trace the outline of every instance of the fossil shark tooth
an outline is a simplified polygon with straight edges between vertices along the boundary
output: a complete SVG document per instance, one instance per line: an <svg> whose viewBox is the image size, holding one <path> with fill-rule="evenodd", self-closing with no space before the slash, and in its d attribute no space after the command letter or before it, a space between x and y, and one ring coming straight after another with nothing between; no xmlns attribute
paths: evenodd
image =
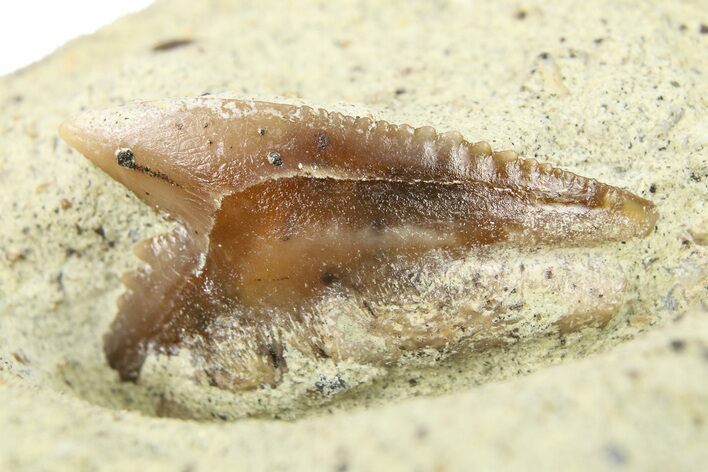
<svg viewBox="0 0 708 472"><path fill-rule="evenodd" d="M487 142L469 143L458 133L438 133L431 127L417 128L286 104L206 97L135 103L108 110L84 113L60 126L62 138L148 204L173 216L180 223L172 232L140 243L135 252L147 264L123 277L127 289L119 301L119 312L104 342L107 359L123 379L137 379L148 351L189 346L217 386L237 389L277 383L287 367L283 352L291 348L313 355L386 363L407 351L462 339L459 330L483 331L493 325L478 311L454 322L433 320L413 338L404 334L430 307L423 302L411 305L411 299L432 299L419 282L411 281L434 266L438 274L473 248L504 245L516 248L543 246L585 246L646 236L654 227L658 215L653 204L632 193L519 156L513 151L493 152ZM353 301L362 311L356 330L378 338L377 350L348 348L354 331L332 329L330 313ZM415 306L401 312L390 307Z"/></svg>

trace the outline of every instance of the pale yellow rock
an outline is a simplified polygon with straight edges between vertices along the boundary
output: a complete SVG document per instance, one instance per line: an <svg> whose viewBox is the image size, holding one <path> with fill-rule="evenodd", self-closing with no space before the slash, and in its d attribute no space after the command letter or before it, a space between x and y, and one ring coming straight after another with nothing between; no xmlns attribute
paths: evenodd
<svg viewBox="0 0 708 472"><path fill-rule="evenodd" d="M276 1L177 1L163 2L67 46L45 60L0 81L0 437L0 470L435 470L562 469L701 470L708 461L708 337L705 229L706 213L706 51L708 13L702 2L597 1L553 3L537 1L361 2L299 2L296 8ZM278 387L236 395L206 386L204 379L192 379L188 354L149 360L139 386L119 383L101 355L101 338L115 314L120 274L138 264L131 250L135 242L171 226L56 138L58 123L80 110L110 106L130 100L199 95L206 92L306 104L394 122L461 132L470 141L490 140L493 149L506 149L617 185L656 202L661 217L653 234L644 240L598 248L588 252L623 268L627 285L622 307L605 328L539 339L439 362L434 352L386 371L352 364L313 365L308 359L291 359L297 373ZM541 320L552 313L553 296L532 304ZM604 322L605 307L598 303L597 317ZM338 394L343 381L354 390ZM186 416L216 421L181 420Z"/></svg>

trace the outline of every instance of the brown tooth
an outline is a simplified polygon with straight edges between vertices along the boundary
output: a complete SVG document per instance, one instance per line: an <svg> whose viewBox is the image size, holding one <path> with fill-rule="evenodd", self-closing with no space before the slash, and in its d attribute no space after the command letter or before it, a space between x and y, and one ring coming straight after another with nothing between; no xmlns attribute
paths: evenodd
<svg viewBox="0 0 708 472"><path fill-rule="evenodd" d="M356 127L363 130L370 130L376 127L372 119L368 117L356 117L354 123L355 127Z"/></svg>
<svg viewBox="0 0 708 472"><path fill-rule="evenodd" d="M372 139L379 140L384 140L391 134L397 131L395 127L390 125L385 122L381 121L371 127L368 126L368 124L364 125L370 134Z"/></svg>
<svg viewBox="0 0 708 472"><path fill-rule="evenodd" d="M414 138L416 129L409 125L404 124L402 125L391 125L392 137L397 137L405 142L409 140Z"/></svg>
<svg viewBox="0 0 708 472"><path fill-rule="evenodd" d="M538 169L541 173L548 174L553 170L553 166L547 163L544 163L540 164Z"/></svg>
<svg viewBox="0 0 708 472"><path fill-rule="evenodd" d="M488 142L484 141L480 141L475 143L471 146L471 156L491 156L493 153L491 146Z"/></svg>
<svg viewBox="0 0 708 472"><path fill-rule="evenodd" d="M370 126L371 130L374 130L379 131L385 134L388 133L391 126L388 122L382 120L378 120L380 121L373 122L373 120Z"/></svg>
<svg viewBox="0 0 708 472"><path fill-rule="evenodd" d="M498 169L492 154L488 154L477 155L471 160L470 167L470 175L473 175L478 180L485 182L493 182Z"/></svg>
<svg viewBox="0 0 708 472"><path fill-rule="evenodd" d="M123 277L127 291L120 297L118 314L103 342L108 363L126 380L136 380L147 352L190 348L216 386L233 390L278 383L286 370L285 356L289 348L315 358L332 355L360 362L386 364L412 349L447 347L455 351L470 332L486 332L486 337L469 339L467 344L496 345L506 339L514 323L491 325L487 316L453 312L454 324L443 318L430 318L423 329L414 321L434 315L440 294L414 284L409 275L430 269L432 253L440 265L431 282L438 282L450 262L462 259L477 246L499 244L519 246L582 246L644 236L650 233L658 216L652 203L628 192L530 160L521 160L515 151L493 152L488 142L467 143L457 131L439 134L431 127L417 128L290 105L204 97L132 104L118 109L85 114L61 127L62 137L147 203L171 214L180 223L170 232L136 245L136 255L146 264ZM405 305L411 296L425 300L411 314L378 313L386 307ZM360 323L355 335L329 320L335 314ZM118 149L130 149L131 166L118 165L115 156ZM580 327L584 315L561 325ZM489 291L489 300L497 296L492 286L477 288ZM303 176L302 168L317 170Z"/></svg>
<svg viewBox="0 0 708 472"><path fill-rule="evenodd" d="M528 173L532 173L533 172L538 168L539 164L537 160L530 158L532 159L527 159L521 160L520 164L522 169L526 172Z"/></svg>
<svg viewBox="0 0 708 472"><path fill-rule="evenodd" d="M504 151L494 152L493 155L496 161L501 165L518 160L518 154L515 152L510 150Z"/></svg>
<svg viewBox="0 0 708 472"><path fill-rule="evenodd" d="M343 127L351 128L354 124L358 117L356 118L352 116L347 115L343 115L338 112L333 112L329 115L332 122L340 122Z"/></svg>
<svg viewBox="0 0 708 472"><path fill-rule="evenodd" d="M440 135L440 141L445 143L449 146L454 146L464 142L464 138L460 132L454 131L448 131Z"/></svg>
<svg viewBox="0 0 708 472"><path fill-rule="evenodd" d="M317 113L317 111L311 107L307 106L301 106L299 109L300 116L304 119L308 118L312 118L316 117Z"/></svg>
<svg viewBox="0 0 708 472"><path fill-rule="evenodd" d="M437 138L437 134L434 128L430 126L425 126L414 129L414 139L419 142L432 142Z"/></svg>

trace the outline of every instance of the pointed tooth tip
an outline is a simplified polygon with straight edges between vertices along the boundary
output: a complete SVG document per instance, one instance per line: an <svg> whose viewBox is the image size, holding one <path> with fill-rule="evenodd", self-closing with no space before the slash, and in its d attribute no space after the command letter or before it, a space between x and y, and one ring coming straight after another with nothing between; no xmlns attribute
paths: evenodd
<svg viewBox="0 0 708 472"><path fill-rule="evenodd" d="M647 236L654 228L657 222L659 216L657 208L652 202L633 196L635 198L626 198L622 203L621 212L627 217L638 224L642 231L641 236Z"/></svg>
<svg viewBox="0 0 708 472"><path fill-rule="evenodd" d="M485 141L480 141L473 144L472 146L476 155L485 156L489 156L493 155L493 150L489 142Z"/></svg>
<svg viewBox="0 0 708 472"><path fill-rule="evenodd" d="M107 171L114 158L114 150L120 147L120 143L117 137L118 132L111 127L104 124L110 112L105 111L83 112L61 123L57 132L64 142L95 164Z"/></svg>
<svg viewBox="0 0 708 472"><path fill-rule="evenodd" d="M59 136L67 145L86 157L90 159L88 151L90 144L88 137L85 131L75 119L71 119L66 121L65 121L59 126L58 131Z"/></svg>
<svg viewBox="0 0 708 472"><path fill-rule="evenodd" d="M63 121L58 128L58 133L62 140L63 140L69 144L73 147L73 144L80 131L75 118L74 118Z"/></svg>
<svg viewBox="0 0 708 472"><path fill-rule="evenodd" d="M68 119L61 123L58 129L58 134L67 144L83 153L82 147L88 144L91 135L96 133L94 132L92 126L92 114L87 112L83 112Z"/></svg>
<svg viewBox="0 0 708 472"><path fill-rule="evenodd" d="M648 235L653 229L658 219L659 215L658 211L653 202L642 198L636 195L615 190L616 191L609 191L605 196L603 206L606 208L615 210L634 223L638 229L636 236L644 237Z"/></svg>

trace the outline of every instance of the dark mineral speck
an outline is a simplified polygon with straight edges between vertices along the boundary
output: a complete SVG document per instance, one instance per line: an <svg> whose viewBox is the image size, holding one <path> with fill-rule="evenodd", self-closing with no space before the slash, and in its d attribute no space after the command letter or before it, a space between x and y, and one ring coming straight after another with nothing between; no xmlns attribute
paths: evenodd
<svg viewBox="0 0 708 472"><path fill-rule="evenodd" d="M100 237L102 239L106 239L106 234L104 229L103 226L100 226L93 229L94 233Z"/></svg>
<svg viewBox="0 0 708 472"><path fill-rule="evenodd" d="M272 152L269 152L267 157L269 162L275 166L279 166L283 165L283 161L282 157L279 152L275 151L270 151Z"/></svg>
<svg viewBox="0 0 708 472"><path fill-rule="evenodd" d="M349 467L347 462L345 461L344 461L337 465L336 470L338 472L344 472L348 471Z"/></svg>
<svg viewBox="0 0 708 472"><path fill-rule="evenodd" d="M277 370L280 366L284 364L284 360L285 360L283 356L282 349L276 346L271 346L267 349L270 356L272 364Z"/></svg>
<svg viewBox="0 0 708 472"><path fill-rule="evenodd" d="M333 273L328 271L323 273L320 279L324 285L328 286L334 283L338 280L338 277Z"/></svg>
<svg viewBox="0 0 708 472"><path fill-rule="evenodd" d="M322 134L317 137L317 149L319 150L323 150L327 148L329 144L329 138L326 134Z"/></svg>
<svg viewBox="0 0 708 472"><path fill-rule="evenodd" d="M324 375L321 375L314 385L317 390L323 395L328 396L338 392L347 388L347 384L340 374L336 374L333 378L329 378Z"/></svg>
<svg viewBox="0 0 708 472"><path fill-rule="evenodd" d="M116 160L119 165L123 167L131 168L132 169L136 167L135 157L133 153L130 149L120 149L116 154Z"/></svg>
<svg viewBox="0 0 708 472"><path fill-rule="evenodd" d="M685 341L680 339L675 339L670 342L671 349L676 352L682 352L685 348Z"/></svg>
<svg viewBox="0 0 708 472"><path fill-rule="evenodd" d="M628 460L628 455L626 451L619 445L610 443L605 446L603 451L606 458L610 463L614 465L621 466L627 464Z"/></svg>
<svg viewBox="0 0 708 472"><path fill-rule="evenodd" d="M418 439L422 439L426 438L429 434L429 433L428 429L424 426L419 426L415 429L414 436Z"/></svg>
<svg viewBox="0 0 708 472"><path fill-rule="evenodd" d="M374 231L379 232L383 231L386 227L386 225L384 221L378 218L374 219L373 219L371 223L371 227Z"/></svg>
<svg viewBox="0 0 708 472"><path fill-rule="evenodd" d="M153 46L152 50L156 52L162 52L171 50L187 46L193 43L193 40L189 39L173 39L171 40L163 41Z"/></svg>

